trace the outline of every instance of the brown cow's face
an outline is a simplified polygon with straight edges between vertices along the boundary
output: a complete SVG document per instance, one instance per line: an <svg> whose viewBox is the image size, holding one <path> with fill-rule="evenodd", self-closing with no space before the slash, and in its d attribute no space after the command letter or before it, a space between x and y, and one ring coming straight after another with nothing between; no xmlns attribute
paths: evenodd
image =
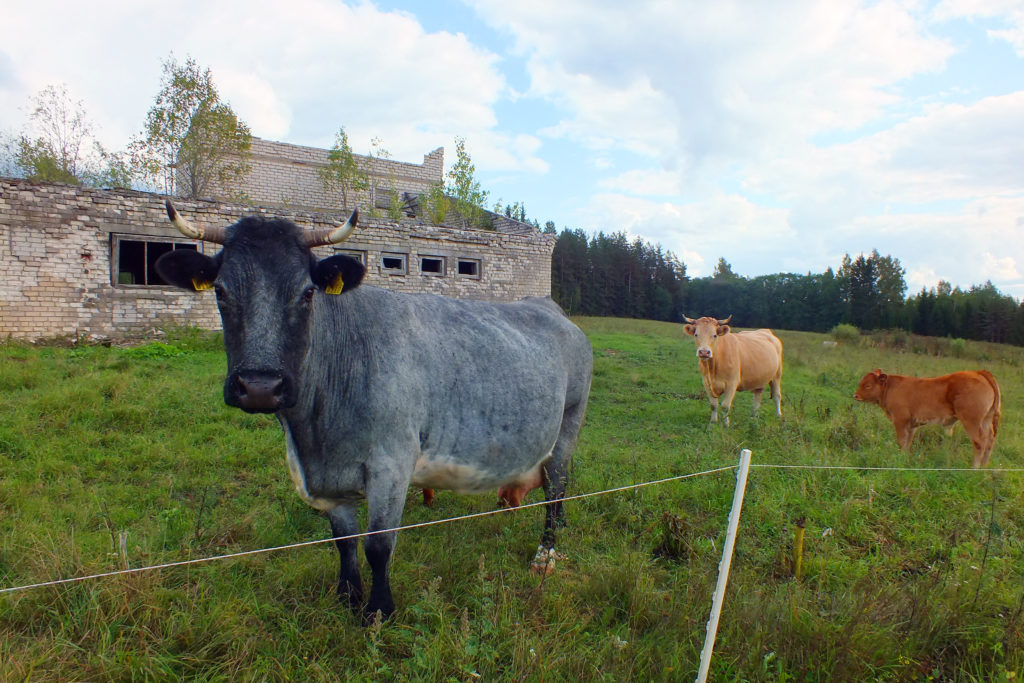
<svg viewBox="0 0 1024 683"><path fill-rule="evenodd" d="M708 360L714 358L718 338L730 332L730 327L719 323L717 319L708 317L703 317L690 324L683 325L685 333L694 337L696 345L696 354L699 359Z"/></svg>
<svg viewBox="0 0 1024 683"><path fill-rule="evenodd" d="M878 370L866 374L860 382L857 389L854 394L854 398L859 401L867 402L876 404L880 402L887 375Z"/></svg>

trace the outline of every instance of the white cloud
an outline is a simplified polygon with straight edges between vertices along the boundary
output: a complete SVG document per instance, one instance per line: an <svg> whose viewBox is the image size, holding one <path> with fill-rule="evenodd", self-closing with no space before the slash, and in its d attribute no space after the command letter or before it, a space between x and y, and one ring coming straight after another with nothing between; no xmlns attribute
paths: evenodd
<svg viewBox="0 0 1024 683"><path fill-rule="evenodd" d="M984 260L982 267L987 272L991 274L990 279L1000 281L1021 279L1021 274L1017 266L1015 258L1007 256L999 258L989 252L985 252L983 256Z"/></svg>
<svg viewBox="0 0 1024 683"><path fill-rule="evenodd" d="M564 109L566 117L548 133L567 136L597 150L615 146L660 159L667 169L730 163L731 158L773 154L817 133L838 129L854 129L876 119L900 99L891 89L901 80L920 72L939 69L953 50L946 42L928 35L919 18L902 2L881 2L866 6L853 0L810 2L701 2L612 4L597 8L581 0L561 2L556 8L538 0L513 3L479 0L473 3L484 18L514 34L518 50L528 58L532 95L551 99Z"/></svg>
<svg viewBox="0 0 1024 683"><path fill-rule="evenodd" d="M641 196L674 195L680 194L681 189L678 175L667 171L656 169L632 169L611 178L605 178L598 182L598 187L602 189L621 192Z"/></svg>
<svg viewBox="0 0 1024 683"><path fill-rule="evenodd" d="M123 148L131 134L139 132L159 86L162 62L172 51L180 62L188 55L211 70L219 89L257 136L329 147L338 128L344 125L357 152L368 149L370 138L379 137L395 158L416 161L436 146L449 146L457 134L483 149L493 150L494 163L539 172L545 167L534 144L497 130L496 103L509 92L496 54L471 42L465 35L443 31L428 33L411 13L381 11L368 2L352 6L329 0L296 0L286 6L271 0L216 2L181 0L171 13L158 6L123 1L86 6L45 0L6 5L0 29L0 45L9 62L0 78L0 128L17 128L24 116L16 107L47 84L68 81L84 97L88 111L102 127L106 145Z"/></svg>
<svg viewBox="0 0 1024 683"><path fill-rule="evenodd" d="M228 102L241 119L262 137L273 140L282 140L287 137L292 119L291 107L278 96L273 87L266 79L252 72L243 72L231 67L224 67L214 75L223 99Z"/></svg>
<svg viewBox="0 0 1024 683"><path fill-rule="evenodd" d="M701 263L715 263L722 255L733 264L735 270L743 274L751 273L764 260L787 265L786 250L792 248L795 235L788 223L786 210L760 207L739 195L717 195L698 202L679 203L651 201L621 194L606 193L593 195L587 208L578 214L579 223L607 233L622 231L658 244L684 258L689 273L701 275Z"/></svg>
<svg viewBox="0 0 1024 683"><path fill-rule="evenodd" d="M1024 57L1024 9L1018 0L944 0L935 7L935 17L940 20L956 18L973 18L996 19L1004 21L1008 28L1000 29L992 29L987 32L990 38L1006 41L1012 45L1018 55Z"/></svg>

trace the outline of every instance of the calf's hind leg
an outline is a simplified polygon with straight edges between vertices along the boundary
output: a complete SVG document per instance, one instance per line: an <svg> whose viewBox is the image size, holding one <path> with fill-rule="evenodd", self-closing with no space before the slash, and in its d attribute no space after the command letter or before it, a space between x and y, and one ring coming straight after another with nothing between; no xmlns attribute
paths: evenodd
<svg viewBox="0 0 1024 683"><path fill-rule="evenodd" d="M961 420L962 424L971 440L973 448L973 455L972 466L977 469L987 464L988 459L994 440L990 423Z"/></svg>

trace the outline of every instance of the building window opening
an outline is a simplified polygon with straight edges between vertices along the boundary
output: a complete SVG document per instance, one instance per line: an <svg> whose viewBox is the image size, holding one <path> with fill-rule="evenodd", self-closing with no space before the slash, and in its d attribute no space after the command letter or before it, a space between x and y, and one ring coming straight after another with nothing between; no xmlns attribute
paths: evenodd
<svg viewBox="0 0 1024 683"><path fill-rule="evenodd" d="M444 259L441 257L431 257L425 256L420 258L420 273L427 275L433 275L442 276L445 274Z"/></svg>
<svg viewBox="0 0 1024 683"><path fill-rule="evenodd" d="M407 264L406 255L401 254L386 253L382 255L382 268L386 274L395 275L404 275L407 271Z"/></svg>
<svg viewBox="0 0 1024 683"><path fill-rule="evenodd" d="M176 249L198 250L197 244L191 243L163 242L117 238L116 243L116 285L166 286L170 284L162 279L155 268L156 261L164 254Z"/></svg>
<svg viewBox="0 0 1024 683"><path fill-rule="evenodd" d="M334 253L347 256L356 260L365 267L366 263L366 252L358 250L336 249Z"/></svg>
<svg viewBox="0 0 1024 683"><path fill-rule="evenodd" d="M480 261L475 259L458 259L457 271L460 276L475 278L480 278Z"/></svg>

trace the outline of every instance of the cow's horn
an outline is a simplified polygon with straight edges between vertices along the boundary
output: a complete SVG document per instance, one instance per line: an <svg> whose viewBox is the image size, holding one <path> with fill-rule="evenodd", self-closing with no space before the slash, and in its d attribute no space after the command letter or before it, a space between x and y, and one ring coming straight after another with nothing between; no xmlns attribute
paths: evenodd
<svg viewBox="0 0 1024 683"><path fill-rule="evenodd" d="M167 214L172 223L178 228L181 233L190 238L200 240L221 244L225 243L226 235L226 230L222 227L215 227L205 228L193 225L182 217L175 209L170 200L165 200L165 206Z"/></svg>
<svg viewBox="0 0 1024 683"><path fill-rule="evenodd" d="M697 321L684 315L683 314L683 318L685 322L692 324L696 323Z"/></svg>
<svg viewBox="0 0 1024 683"><path fill-rule="evenodd" d="M347 239L355 229L358 218L358 211L354 210L346 223L338 227L310 231L306 233L307 246L312 247L340 243Z"/></svg>
<svg viewBox="0 0 1024 683"><path fill-rule="evenodd" d="M733 316L732 313L729 317L723 320L718 321L720 325L724 325L728 324Z"/></svg>

